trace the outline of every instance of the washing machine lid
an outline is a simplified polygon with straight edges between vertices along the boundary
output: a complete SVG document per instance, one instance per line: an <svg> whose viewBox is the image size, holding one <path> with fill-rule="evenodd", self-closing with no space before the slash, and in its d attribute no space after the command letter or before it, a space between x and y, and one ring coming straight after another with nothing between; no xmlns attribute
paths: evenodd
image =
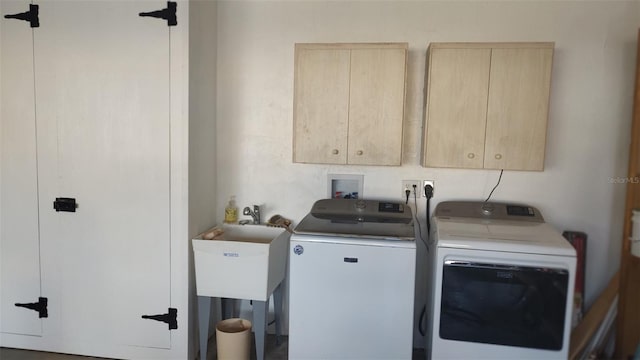
<svg viewBox="0 0 640 360"><path fill-rule="evenodd" d="M576 257L575 249L558 231L544 221L543 217L536 208L526 205L518 205L503 203L491 203L489 208L485 202L443 202L438 205L434 214L435 235L438 247L478 250L566 256Z"/></svg>
<svg viewBox="0 0 640 360"><path fill-rule="evenodd" d="M300 234L389 239L390 240L415 240L415 235L411 208L399 202L393 202L373 200L347 199L323 199L315 202L310 212L298 225L295 229L296 233Z"/></svg>

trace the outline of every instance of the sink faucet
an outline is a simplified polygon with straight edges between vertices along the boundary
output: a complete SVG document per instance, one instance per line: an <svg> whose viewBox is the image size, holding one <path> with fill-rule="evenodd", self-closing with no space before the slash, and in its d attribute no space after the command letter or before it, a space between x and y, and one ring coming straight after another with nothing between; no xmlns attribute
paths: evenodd
<svg viewBox="0 0 640 360"><path fill-rule="evenodd" d="M258 205L253 205L253 211L248 206L243 209L243 215L249 215L251 216L253 220L253 224L260 224L260 209Z"/></svg>

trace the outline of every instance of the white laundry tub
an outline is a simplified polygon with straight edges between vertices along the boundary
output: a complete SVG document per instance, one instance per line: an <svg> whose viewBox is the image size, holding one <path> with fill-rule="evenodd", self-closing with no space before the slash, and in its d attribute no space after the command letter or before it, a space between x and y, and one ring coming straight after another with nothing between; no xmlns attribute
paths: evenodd
<svg viewBox="0 0 640 360"><path fill-rule="evenodd" d="M202 296L257 300L266 301L275 288L285 278L289 239L290 234L282 228L270 227L263 225L248 225L224 224L222 228L223 234L211 240L202 240L202 234L192 240L193 245L196 279L197 295Z"/></svg>

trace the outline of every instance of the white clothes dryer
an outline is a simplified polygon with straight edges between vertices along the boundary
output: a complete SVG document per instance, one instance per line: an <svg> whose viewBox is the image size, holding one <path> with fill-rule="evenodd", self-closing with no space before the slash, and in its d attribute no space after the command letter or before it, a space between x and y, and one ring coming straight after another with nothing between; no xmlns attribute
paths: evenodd
<svg viewBox="0 0 640 360"><path fill-rule="evenodd" d="M431 238L434 244L430 264L429 330L426 337L427 358L440 359L567 359L568 355L576 263L576 252L569 242L557 231L545 222L540 212L533 206L497 203L450 201L439 203L434 212Z"/></svg>

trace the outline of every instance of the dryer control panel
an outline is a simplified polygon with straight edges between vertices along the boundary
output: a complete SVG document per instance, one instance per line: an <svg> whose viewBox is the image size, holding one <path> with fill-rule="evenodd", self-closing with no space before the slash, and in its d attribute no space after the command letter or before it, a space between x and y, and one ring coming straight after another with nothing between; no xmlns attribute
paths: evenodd
<svg viewBox="0 0 640 360"><path fill-rule="evenodd" d="M493 220L508 220L525 221L543 223L544 219L538 209L532 206L521 204L493 202L471 201L446 201L438 204L434 214L435 217L467 218Z"/></svg>

